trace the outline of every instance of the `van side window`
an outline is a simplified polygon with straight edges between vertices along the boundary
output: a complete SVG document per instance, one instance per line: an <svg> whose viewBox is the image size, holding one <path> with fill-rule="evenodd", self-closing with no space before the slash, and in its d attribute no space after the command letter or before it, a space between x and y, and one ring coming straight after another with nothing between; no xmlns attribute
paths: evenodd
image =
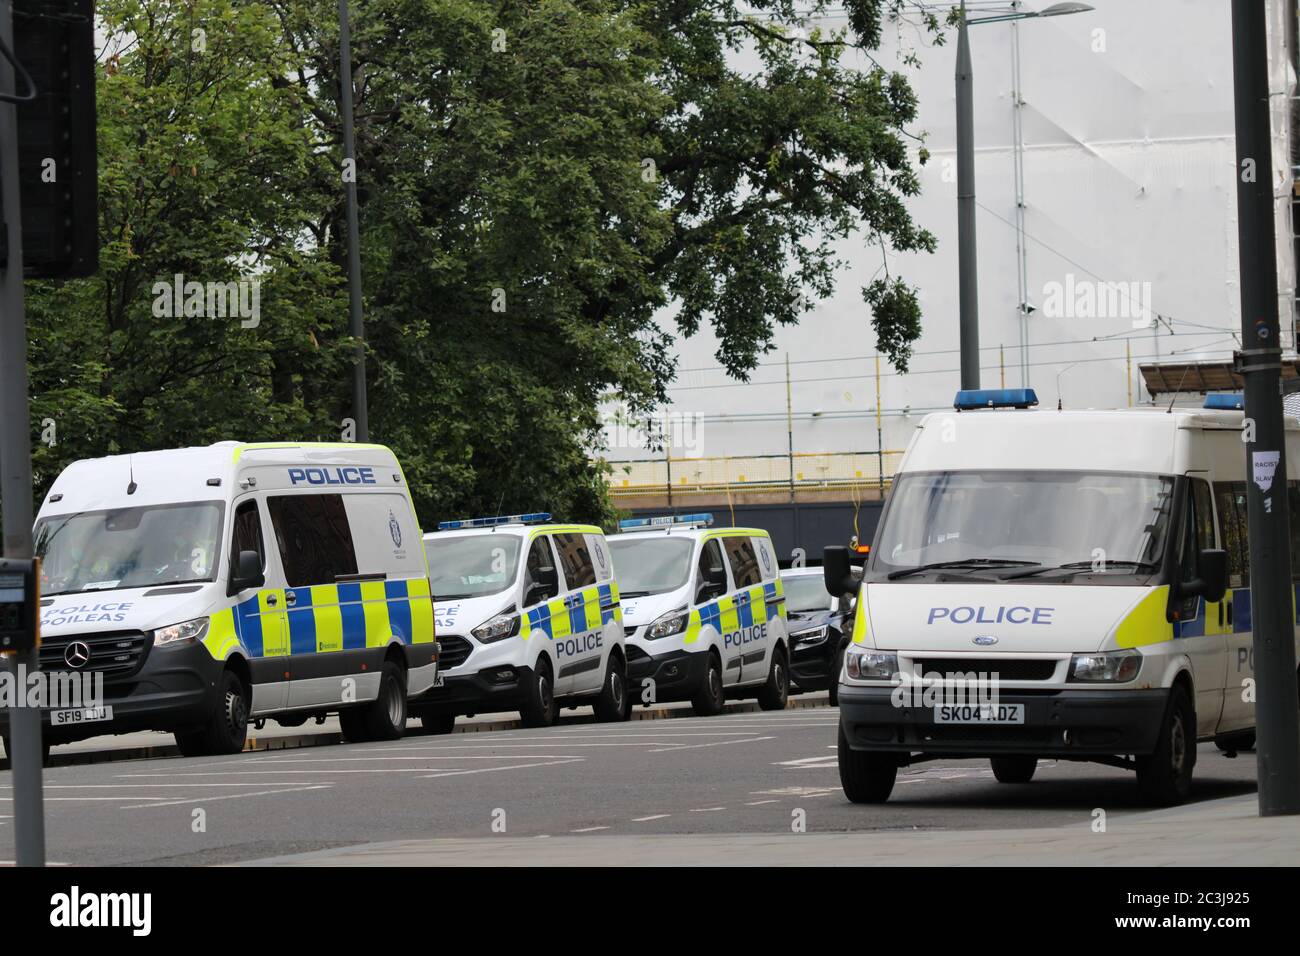
<svg viewBox="0 0 1300 956"><path fill-rule="evenodd" d="M549 587L544 595L534 590L541 587L541 569L547 568L554 572L554 561L545 534L535 538L529 547L526 561L524 597L525 606L529 606L542 600L547 600L556 593L556 589Z"/></svg>
<svg viewBox="0 0 1300 956"><path fill-rule="evenodd" d="M266 560L259 509L256 500L249 500L238 506L233 521L231 556L232 568L236 564L239 554L243 551L255 551L259 556L264 571L266 567Z"/></svg>
<svg viewBox="0 0 1300 956"><path fill-rule="evenodd" d="M269 496L268 504L272 525L276 535L287 584L291 587L334 583L339 575L357 575L358 569L351 531L347 519L342 496L337 494Z"/></svg>
<svg viewBox="0 0 1300 956"><path fill-rule="evenodd" d="M591 555L588 550L584 534L561 533L553 535L556 548L569 590L585 587L596 583L596 574Z"/></svg>
<svg viewBox="0 0 1300 956"><path fill-rule="evenodd" d="M710 588L709 573L712 568L722 571L725 579L725 568L720 546L717 539L711 539L705 543L701 551L696 573L695 596L694 603L703 603L720 594L725 592L725 582L720 588Z"/></svg>
<svg viewBox="0 0 1300 956"><path fill-rule="evenodd" d="M1222 541L1228 556L1229 584L1231 588L1249 587L1249 553L1246 508L1246 487L1244 482L1217 482L1214 486L1214 494L1219 516Z"/></svg>
<svg viewBox="0 0 1300 956"><path fill-rule="evenodd" d="M1202 479L1191 479L1191 502L1194 508L1195 534L1195 546L1197 551L1215 548L1215 540L1212 495L1209 483Z"/></svg>
<svg viewBox="0 0 1300 956"><path fill-rule="evenodd" d="M762 576L751 540L747 537L736 536L724 538L726 552L730 563L736 588L739 589L754 586L762 583Z"/></svg>

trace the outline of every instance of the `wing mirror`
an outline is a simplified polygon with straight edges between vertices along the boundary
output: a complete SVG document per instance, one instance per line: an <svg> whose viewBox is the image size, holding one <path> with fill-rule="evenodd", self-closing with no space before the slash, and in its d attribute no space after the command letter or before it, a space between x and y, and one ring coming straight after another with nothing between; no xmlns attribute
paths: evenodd
<svg viewBox="0 0 1300 956"><path fill-rule="evenodd" d="M1199 577L1183 584L1179 590L1185 596L1200 596L1210 603L1216 603L1221 601L1228 587L1228 567L1227 552L1222 549L1204 549L1199 552L1198 559Z"/></svg>
<svg viewBox="0 0 1300 956"><path fill-rule="evenodd" d="M855 593L858 585L858 579L853 575L849 558L849 550L842 546L827 546L823 553L823 571L826 590L835 597L841 597Z"/></svg>
<svg viewBox="0 0 1300 956"><path fill-rule="evenodd" d="M244 550L239 552L236 559L234 571L229 584L228 592L232 595L248 589L261 587L265 582L265 577L262 565L262 559L258 552L250 550Z"/></svg>

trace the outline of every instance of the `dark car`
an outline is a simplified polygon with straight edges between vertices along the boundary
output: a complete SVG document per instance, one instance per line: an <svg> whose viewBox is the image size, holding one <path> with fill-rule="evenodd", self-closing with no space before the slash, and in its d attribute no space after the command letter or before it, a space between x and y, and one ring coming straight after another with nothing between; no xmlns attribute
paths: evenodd
<svg viewBox="0 0 1300 956"><path fill-rule="evenodd" d="M791 652L790 667L792 681L801 693L828 689L831 706L837 705L838 678L852 623L852 605L850 600L839 601L826 590L822 567L784 569L781 573L785 596Z"/></svg>

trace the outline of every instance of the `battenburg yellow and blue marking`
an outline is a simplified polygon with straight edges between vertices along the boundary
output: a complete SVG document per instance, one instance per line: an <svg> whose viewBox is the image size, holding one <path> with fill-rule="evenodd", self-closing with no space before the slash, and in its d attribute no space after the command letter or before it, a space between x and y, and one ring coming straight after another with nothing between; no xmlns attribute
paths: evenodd
<svg viewBox="0 0 1300 956"><path fill-rule="evenodd" d="M720 634L730 633L739 629L751 627L757 622L767 622L781 615L784 598L783 583L779 578L772 582L746 589L705 604L691 610L683 640L688 644L696 642L705 627L711 627ZM762 610L755 609L761 601Z"/></svg>
<svg viewBox="0 0 1300 956"><path fill-rule="evenodd" d="M567 596L558 598L529 609L521 622L520 636L526 639L534 632L540 632L552 640L597 629L612 621L623 622L617 583L611 582L586 588Z"/></svg>

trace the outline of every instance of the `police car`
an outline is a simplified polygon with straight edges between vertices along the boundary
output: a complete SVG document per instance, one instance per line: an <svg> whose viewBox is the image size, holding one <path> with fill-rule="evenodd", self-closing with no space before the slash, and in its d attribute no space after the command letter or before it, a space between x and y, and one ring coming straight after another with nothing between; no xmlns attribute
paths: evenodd
<svg viewBox="0 0 1300 956"><path fill-rule="evenodd" d="M789 648L784 592L772 543L766 530L747 528L712 528L712 514L629 519L620 523L621 533L609 539L621 585L631 693L644 704L689 699L698 715L720 714L727 698L756 697L763 709L784 709L789 687Z"/></svg>
<svg viewBox="0 0 1300 956"><path fill-rule="evenodd" d="M337 712L348 740L394 739L404 731L407 693L420 693L437 678L437 647L420 531L400 465L391 451L379 445L222 442L206 447L149 452L73 462L56 478L39 511L34 530L36 555L42 559L40 669L103 678L102 707L44 711L46 743L145 729L173 732L184 754L234 753L243 749L248 724L272 718L290 727ZM0 733L7 732L7 711L0 711Z"/></svg>
<svg viewBox="0 0 1300 956"><path fill-rule="evenodd" d="M1300 481L1274 482L1271 469L1246 475L1241 396L1210 395L1203 409L1031 410L1038 400L1030 389L961 391L953 412L929 414L921 421L896 474L860 587L850 578L845 549L827 549L824 570L831 593L857 592L856 617L840 686L839 768L844 791L855 802L887 800L899 767L934 757L988 757L997 780L1018 785L1030 781L1041 758L1094 761L1133 770L1144 797L1156 804L1178 803L1189 796L1199 740L1213 740L1225 751L1251 745L1255 729L1246 481L1269 482L1264 491L1300 505ZM1286 474L1300 476L1300 422L1286 420ZM1292 521L1292 550L1300 549L1300 521Z"/></svg>
<svg viewBox="0 0 1300 956"><path fill-rule="evenodd" d="M518 710L526 726L549 726L561 705L591 704L600 720L625 721L630 714L619 589L609 548L601 529L587 525L550 523L550 514L538 513L446 521L424 539L444 668L439 683L412 704L412 713L434 732L450 732L458 715Z"/></svg>

